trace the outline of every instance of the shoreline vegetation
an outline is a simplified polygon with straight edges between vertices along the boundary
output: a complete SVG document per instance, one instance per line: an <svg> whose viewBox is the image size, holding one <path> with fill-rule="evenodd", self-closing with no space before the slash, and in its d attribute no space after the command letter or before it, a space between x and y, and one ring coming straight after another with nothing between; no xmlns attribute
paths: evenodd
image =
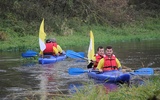
<svg viewBox="0 0 160 100"><path fill-rule="evenodd" d="M160 77L158 76L153 76L148 79L150 80L146 80L145 83L145 84L137 86L133 85L130 87L129 87L125 85L120 86L118 89L111 92L110 92L106 89L104 89L104 87L100 85L91 87L89 86L84 87L84 89L82 90L78 90L76 94L75 94L70 98L66 98L66 100L160 100L160 90L159 85L160 85L159 81Z"/></svg>
<svg viewBox="0 0 160 100"><path fill-rule="evenodd" d="M160 1L156 0L157 1L151 0L123 0L119 1L115 0L102 0L98 1L92 0L83 0L77 1L71 0L67 1L61 0L45 0L41 1L33 0L25 1L27 0L0 0L0 22L1 20L0 27L0 51L21 51L31 49L39 51L38 39L39 27L42 20L44 18L45 31L48 39L53 37L57 38L58 43L64 48L64 50L74 46L81 47L89 44L89 39L88 34L90 30L92 30L95 38L95 45L100 43L104 43L132 41L137 41L155 39L159 39L160 19Z"/></svg>
<svg viewBox="0 0 160 100"><path fill-rule="evenodd" d="M92 25L86 26L88 25L81 26L81 30L76 32L76 31L72 33L65 35L59 35L48 33L46 31L47 37L45 38L50 38L54 37L56 38L58 42L64 50L68 49L71 47L75 47L88 46L89 42L89 31L92 30L94 35L95 41L95 45L100 44L106 44L116 42L125 42L134 41L153 40L159 40L160 35L159 31L160 27L160 19L158 18L154 19L149 19L144 22L137 22L133 24L125 25L124 25L120 27L114 27L98 25ZM2 41L0 41L1 46L0 47L0 51L22 51L30 49L32 50L39 51L38 33L37 31L36 35L31 35L19 36L16 34L5 34L4 36L4 40ZM0 34L1 35L3 35L3 33Z"/></svg>

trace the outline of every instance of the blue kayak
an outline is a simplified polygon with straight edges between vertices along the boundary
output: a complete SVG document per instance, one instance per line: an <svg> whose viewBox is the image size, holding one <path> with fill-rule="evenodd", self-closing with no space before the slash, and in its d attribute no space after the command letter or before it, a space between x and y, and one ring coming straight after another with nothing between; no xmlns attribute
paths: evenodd
<svg viewBox="0 0 160 100"><path fill-rule="evenodd" d="M48 55L44 55L43 59L42 57L40 57L38 58L39 64L49 64L53 63L64 60L66 57L66 55L64 54L59 56Z"/></svg>
<svg viewBox="0 0 160 100"><path fill-rule="evenodd" d="M112 71L108 71L101 73L93 72L95 71L88 72L88 75L89 77L99 81L102 81L108 83L118 83L116 82L123 83L128 83L130 80L130 74L121 72L122 71L114 70Z"/></svg>

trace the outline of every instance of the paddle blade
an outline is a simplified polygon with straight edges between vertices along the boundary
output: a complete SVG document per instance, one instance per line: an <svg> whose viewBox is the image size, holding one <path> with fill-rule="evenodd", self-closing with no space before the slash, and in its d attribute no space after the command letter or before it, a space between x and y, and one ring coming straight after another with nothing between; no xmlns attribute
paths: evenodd
<svg viewBox="0 0 160 100"><path fill-rule="evenodd" d="M29 50L25 52L20 55L24 58L34 57L37 56L38 53L32 50Z"/></svg>
<svg viewBox="0 0 160 100"><path fill-rule="evenodd" d="M72 75L79 75L89 71L85 70L81 69L83 68L69 68L68 71L69 74Z"/></svg>
<svg viewBox="0 0 160 100"><path fill-rule="evenodd" d="M154 72L153 68L141 68L139 69L134 71L134 74L139 75L153 75L154 73Z"/></svg>
<svg viewBox="0 0 160 100"><path fill-rule="evenodd" d="M83 57L85 57L85 53L83 52L76 52Z"/></svg>
<svg viewBox="0 0 160 100"><path fill-rule="evenodd" d="M66 53L66 54L68 57L77 59L78 58L83 58L84 60L84 57L78 53L71 50L67 50Z"/></svg>

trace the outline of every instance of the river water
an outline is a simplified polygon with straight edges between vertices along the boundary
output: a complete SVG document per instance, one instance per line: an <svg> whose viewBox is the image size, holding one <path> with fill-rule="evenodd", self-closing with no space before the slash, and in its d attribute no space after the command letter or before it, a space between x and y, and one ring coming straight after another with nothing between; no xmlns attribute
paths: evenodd
<svg viewBox="0 0 160 100"><path fill-rule="evenodd" d="M87 77L87 74L83 74L75 76L72 76L68 74L68 69L72 67L78 67L86 69L87 62L86 62L82 60L77 60L69 58L63 61L52 64L41 65L36 62L32 60L22 61L21 54L22 53L16 52L2 52L0 57L0 99L5 100L9 100L13 99L15 100L27 98L32 99L36 98L46 99L46 94L49 95L53 96L54 94L59 95L71 95L74 91L73 86L74 88L74 85L78 86L82 86L82 84L86 83L91 81L92 80ZM153 41L149 40L151 41L131 42L127 42L115 43L109 44L113 46L114 52L114 53L121 62L123 66L126 66L135 69L146 67L158 68L160 64L160 41L157 40ZM81 51L86 53L88 48L84 47L85 48L69 48L78 52ZM40 94L40 96L34 97L38 94ZM104 46L106 45L101 45Z"/></svg>

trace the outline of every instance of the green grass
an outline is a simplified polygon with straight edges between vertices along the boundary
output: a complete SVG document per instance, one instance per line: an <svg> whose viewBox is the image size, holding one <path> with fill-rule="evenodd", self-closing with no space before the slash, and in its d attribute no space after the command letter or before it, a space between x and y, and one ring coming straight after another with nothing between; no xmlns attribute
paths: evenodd
<svg viewBox="0 0 160 100"><path fill-rule="evenodd" d="M46 33L48 38L56 37L57 41L61 46L64 50L67 49L69 49L73 47L77 47L77 48L82 46L85 47L85 46L88 47L89 43L89 31L92 30L94 35L95 41L95 45L102 44L107 44L115 42L137 41L149 40L153 39L155 40L159 39L160 35L159 31L160 27L160 19L156 18L158 19L149 19L143 22L137 22L132 24L126 25L124 25L120 27L100 26L96 25L98 26L93 25L87 26L88 25L81 26L81 30L80 30L76 32L74 30L73 34L68 35L66 36L62 35L58 35L50 33ZM2 41L0 41L0 51L4 51L8 50L13 51L21 51L30 49L34 50L39 51L38 33L35 33L34 37L33 35L18 36L16 33L10 34L9 33L13 32L9 29L8 29L6 37L7 37L6 40Z"/></svg>
<svg viewBox="0 0 160 100"><path fill-rule="evenodd" d="M150 79L151 80L146 80L145 85L144 85L137 87L136 86L128 87L125 85L121 85L123 86L118 89L118 90L111 92L107 93L103 86L95 86L91 87L87 85L85 87L83 90L77 90L77 93L73 95L73 96L69 98L65 98L65 99L66 100L156 100L154 99L152 98L156 97L157 99L158 100L160 100L160 84L159 82L160 78L159 76L155 76ZM62 99L63 100L64 98Z"/></svg>

